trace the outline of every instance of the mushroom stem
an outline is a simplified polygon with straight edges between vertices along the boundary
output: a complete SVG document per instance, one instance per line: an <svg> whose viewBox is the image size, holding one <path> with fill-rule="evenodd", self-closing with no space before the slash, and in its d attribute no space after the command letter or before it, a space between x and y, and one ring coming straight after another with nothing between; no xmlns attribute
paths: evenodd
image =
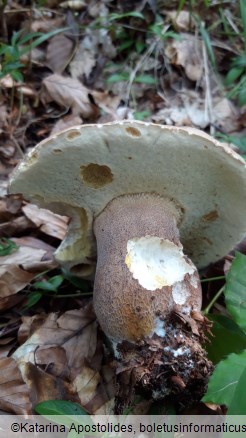
<svg viewBox="0 0 246 438"><path fill-rule="evenodd" d="M102 328L107 335L117 341L127 340L133 342L137 342L151 336L155 333L160 336L165 336L165 319L173 310L188 314L193 310L201 310L201 290L198 273L192 262L183 253L179 237L178 224L182 218L181 209L172 201L153 194L135 194L121 196L110 202L94 222L94 232L96 237L98 256L94 288L94 303L95 311Z"/></svg>

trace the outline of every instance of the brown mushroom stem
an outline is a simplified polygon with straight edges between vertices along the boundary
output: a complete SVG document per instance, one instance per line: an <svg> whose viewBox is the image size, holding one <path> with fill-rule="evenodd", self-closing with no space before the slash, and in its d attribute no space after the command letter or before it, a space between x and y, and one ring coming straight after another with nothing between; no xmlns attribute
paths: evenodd
<svg viewBox="0 0 246 438"><path fill-rule="evenodd" d="M201 310L201 290L198 273L194 265L183 253L179 237L178 224L182 218L182 211L173 201L151 194L122 195L109 203L100 215L96 219L94 225L94 232L96 237L98 256L96 274L94 286L94 303L95 311L102 328L107 335L117 341L125 340L135 342L150 337L155 333L160 336L165 336L165 318L174 310L187 315L193 310Z"/></svg>

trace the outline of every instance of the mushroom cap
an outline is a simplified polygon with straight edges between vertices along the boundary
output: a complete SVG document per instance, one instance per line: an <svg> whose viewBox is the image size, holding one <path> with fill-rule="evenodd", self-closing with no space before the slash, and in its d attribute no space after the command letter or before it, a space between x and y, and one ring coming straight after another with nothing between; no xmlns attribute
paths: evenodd
<svg viewBox="0 0 246 438"><path fill-rule="evenodd" d="M203 267L225 255L237 243L245 236L246 232L246 165L243 159L228 147L201 131L193 128L168 126L127 120L99 125L83 125L70 128L43 141L35 147L17 167L12 175L9 189L10 193L22 193L25 198L43 207L72 218L66 238L57 250L56 257L60 263L64 263L72 272L85 276L92 273L96 255L96 246L93 231L93 221L112 199L122 195L138 193L154 193L174 201L182 213L179 225L180 237L185 252L197 267Z"/></svg>

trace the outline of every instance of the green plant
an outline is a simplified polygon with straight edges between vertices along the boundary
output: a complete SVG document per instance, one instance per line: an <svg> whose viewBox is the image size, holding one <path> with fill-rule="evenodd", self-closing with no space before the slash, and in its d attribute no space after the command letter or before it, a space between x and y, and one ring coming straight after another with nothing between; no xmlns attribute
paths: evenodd
<svg viewBox="0 0 246 438"><path fill-rule="evenodd" d="M220 140L232 143L238 147L242 153L245 158L246 156L245 157L246 152L246 136L242 137L231 136L229 135L218 133L216 135Z"/></svg>
<svg viewBox="0 0 246 438"><path fill-rule="evenodd" d="M239 105L246 105L246 0L240 0L240 11L243 29L244 52L233 59L230 70L229 70L225 79L225 85L229 88L228 97L233 98L237 97Z"/></svg>
<svg viewBox="0 0 246 438"><path fill-rule="evenodd" d="M10 44L0 43L0 58L1 62L0 71L0 79L9 74L14 80L19 81L23 81L23 75L21 71L24 67L24 65L21 59L24 55L30 52L31 50L57 34L62 32L67 29L57 29L49 32L45 34L38 32L34 32L23 35L23 31L21 30L15 33L14 34L11 39Z"/></svg>
<svg viewBox="0 0 246 438"><path fill-rule="evenodd" d="M231 318L220 315L218 317L211 315L211 319L215 321L215 341L210 344L210 357L214 355L215 359L218 363L209 381L207 392L203 398L203 402L210 402L227 406L229 415L246 415L246 399L245 395L246 377L246 284L245 280L246 276L246 256L242 254L237 253L230 270L226 278L226 284L224 289L225 301L227 310Z"/></svg>
<svg viewBox="0 0 246 438"><path fill-rule="evenodd" d="M86 411L78 404L70 401L60 400L47 400L49 401L45 401L38 403L35 407L35 411L39 414L47 417L55 415L62 415L66 416L70 415L74 416L75 415L88 415Z"/></svg>
<svg viewBox="0 0 246 438"><path fill-rule="evenodd" d="M89 292L89 285L86 281L66 273L59 274L51 277L45 280L45 276L46 272L37 275L35 281L31 285L30 291L28 293L28 298L27 303L24 309L25 310L30 308L37 304L43 296L51 296L52 298L56 298L77 297L82 296L91 295L91 292ZM72 292L68 293L66 288L64 293L60 288L63 284L65 280L66 280L78 289L78 292L74 293Z"/></svg>
<svg viewBox="0 0 246 438"><path fill-rule="evenodd" d="M0 257L3 256L10 255L10 254L18 249L18 246L11 240L7 238L1 238L0 241Z"/></svg>
<svg viewBox="0 0 246 438"><path fill-rule="evenodd" d="M35 281L32 285L32 289L33 289L29 294L27 303L25 307L25 309L31 308L32 307L41 299L43 295L48 294L57 294L59 288L62 284L65 278L61 275L57 275L52 277L48 280L39 281ZM37 276L38 277L41 275Z"/></svg>

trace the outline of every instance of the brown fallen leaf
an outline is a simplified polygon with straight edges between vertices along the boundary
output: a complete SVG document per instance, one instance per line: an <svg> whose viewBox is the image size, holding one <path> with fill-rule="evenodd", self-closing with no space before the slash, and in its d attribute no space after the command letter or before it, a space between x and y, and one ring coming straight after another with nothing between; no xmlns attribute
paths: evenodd
<svg viewBox="0 0 246 438"><path fill-rule="evenodd" d="M33 403L43 399L62 398L61 392L69 399L74 398L83 405L87 411L92 413L106 402L114 393L113 369L101 373L102 351L97 351L103 347L101 341L97 342L97 326L91 303L81 309L69 311L60 316L55 313L44 315L40 318L23 318L23 324L20 329L19 341L27 339L13 354L13 358L18 361L24 379L31 391L31 398ZM49 386L49 388L40 387L42 381L42 386ZM43 379L45 370L45 384ZM30 338L26 338L30 332Z"/></svg>
<svg viewBox="0 0 246 438"><path fill-rule="evenodd" d="M20 362L19 365L23 380L24 380L29 391L29 395L32 405L33 409L37 403L48 400L60 399L73 401L78 402L79 401L70 384L63 379L55 377L36 366L31 363Z"/></svg>
<svg viewBox="0 0 246 438"><path fill-rule="evenodd" d="M85 36L80 42L73 59L69 65L70 74L74 78L80 78L84 77L86 81L91 85L96 81L98 74L95 75L95 70L101 71L104 65L103 59L111 59L115 57L117 52L112 42L111 37L109 32L102 28L92 30L88 27L85 31ZM87 7L89 10L92 5L88 3ZM98 16L103 16L104 14L99 12ZM105 7L105 5L100 4L101 7Z"/></svg>
<svg viewBox="0 0 246 438"><path fill-rule="evenodd" d="M8 125L8 119L9 115L8 113L7 106L3 105L0 105L0 133L2 133L4 128Z"/></svg>
<svg viewBox="0 0 246 438"><path fill-rule="evenodd" d="M39 314L38 314L31 316L23 316L22 318L22 322L19 328L18 335L18 341L20 345L27 341L28 338L43 324L47 317L47 315L43 313Z"/></svg>
<svg viewBox="0 0 246 438"><path fill-rule="evenodd" d="M57 265L54 261L53 257L48 259L46 258L47 250L25 246L20 246L16 251L9 255L0 257L0 287L1 291L0 308L2 310L16 304L16 300L12 296L21 290L30 283L37 274L38 273L53 268ZM19 239L13 239L18 243ZM21 297L16 297L18 301Z"/></svg>
<svg viewBox="0 0 246 438"><path fill-rule="evenodd" d="M65 236L69 220L67 217L56 214L48 210L40 208L33 204L27 204L21 208L28 219L32 221L40 230L46 234L59 239L63 240Z"/></svg>
<svg viewBox="0 0 246 438"><path fill-rule="evenodd" d="M76 377L73 382L73 386L75 390L78 394L81 404L84 406L91 401L94 396L95 396L97 387L99 384L100 380L100 376L98 372L87 366L83 366L80 372Z"/></svg>
<svg viewBox="0 0 246 438"><path fill-rule="evenodd" d="M102 407L109 409L110 402L112 402L111 407L111 411L106 412L112 414L113 410L114 402L114 398L116 394L115 372L113 367L106 365L101 368L100 373L101 377L98 385L93 395L88 403L83 406L89 412L93 414L99 410L97 409L104 408Z"/></svg>
<svg viewBox="0 0 246 438"><path fill-rule="evenodd" d="M97 117L98 111L94 104L92 104L88 96L90 92L85 86L83 86L79 80L68 77L64 77L58 74L54 74L47 77L43 80L43 85L41 95L41 99L44 104L53 101L62 107L69 108L71 109L73 115L80 115L85 118L88 118L93 116Z"/></svg>
<svg viewBox="0 0 246 438"><path fill-rule="evenodd" d="M79 374L81 369L84 364L85 360L90 363L96 351L97 343L97 333L95 316L92 310L92 305L90 304L80 310L71 310L66 312L60 316L56 313L49 314L43 323L32 335L29 339L14 352L13 357L19 361L30 362L34 364L39 360L40 351L55 347L62 347L66 354L67 361L67 366L72 380ZM49 365L51 361L48 354L45 360L42 353L42 365ZM60 363L60 351L55 360L55 354L53 354L53 363ZM64 363L64 368L66 367L66 363Z"/></svg>
<svg viewBox="0 0 246 438"><path fill-rule="evenodd" d="M76 125L80 125L82 124L82 120L79 116L75 116L68 114L70 115L64 116L66 117L61 118L54 124L52 129L50 133L51 136L56 134L70 127L72 127Z"/></svg>
<svg viewBox="0 0 246 438"><path fill-rule="evenodd" d="M34 225L27 217L23 216L19 216L19 217L13 219L2 223L0 223L0 233L3 237L7 237L15 235L23 232L27 232L32 229L35 228Z"/></svg>
<svg viewBox="0 0 246 438"><path fill-rule="evenodd" d="M74 52L75 43L69 38L62 34L58 34L49 40L46 55L46 65L55 73L62 74L72 57Z"/></svg>
<svg viewBox="0 0 246 438"><path fill-rule="evenodd" d="M188 78L193 81L199 81L202 77L204 69L203 63L202 50L202 42L198 40L195 36L183 33L184 34L180 34L183 40L176 40L174 39L166 46L165 51L166 56L167 56L172 64L183 67Z"/></svg>
<svg viewBox="0 0 246 438"><path fill-rule="evenodd" d="M239 118L240 112L238 108L228 99L224 98L215 98L214 101L213 109L214 121L220 130L225 133L230 133L236 131L239 127Z"/></svg>
<svg viewBox="0 0 246 438"><path fill-rule="evenodd" d="M62 346L58 346L56 347L49 347L46 349L38 349L35 356L36 362L39 366L43 366L48 373L54 376L65 379L69 379L70 374L67 362L66 353ZM48 364L47 362L48 359Z"/></svg>
<svg viewBox="0 0 246 438"><path fill-rule="evenodd" d="M168 11L167 16L170 17L175 28L179 31L189 31L195 27L195 23L194 19L192 15L189 11L183 10L179 11L178 14L175 10L173 11Z"/></svg>
<svg viewBox="0 0 246 438"><path fill-rule="evenodd" d="M47 253L51 255L55 250L55 248L49 244L37 238L30 236L22 236L24 237L14 238L10 239L18 246L22 246L36 249L40 249L46 251L46 253L43 259L44 261L47 260Z"/></svg>
<svg viewBox="0 0 246 438"><path fill-rule="evenodd" d="M31 414L31 404L29 394L29 390L23 379L20 371L16 362L13 358L8 357L0 359L0 408L4 411L9 412L20 415L24 415Z"/></svg>
<svg viewBox="0 0 246 438"><path fill-rule="evenodd" d="M29 25L31 31L34 32L38 32L47 33L53 30L64 27L64 20L63 16L59 16L59 15L54 18L50 18L45 14L44 13L40 19L35 19L30 22L29 20L28 23L28 27ZM53 7L48 4L48 0L46 0L46 7ZM59 2L61 0L54 0L54 4ZM41 11L39 9L39 15Z"/></svg>
<svg viewBox="0 0 246 438"><path fill-rule="evenodd" d="M121 100L119 96L115 96L108 92L107 91L103 92L95 90L94 89L91 93L93 97L95 102L105 113L113 115L117 120L116 111L120 104L120 100Z"/></svg>

